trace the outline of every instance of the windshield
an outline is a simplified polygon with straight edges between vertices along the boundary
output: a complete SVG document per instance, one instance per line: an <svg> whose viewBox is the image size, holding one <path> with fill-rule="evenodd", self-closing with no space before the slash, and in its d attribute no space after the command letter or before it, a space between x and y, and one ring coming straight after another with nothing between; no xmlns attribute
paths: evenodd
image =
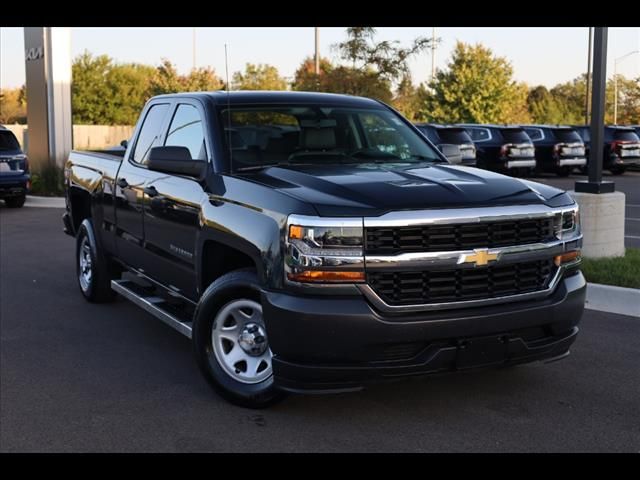
<svg viewBox="0 0 640 480"><path fill-rule="evenodd" d="M383 109L349 108L326 106L297 105L285 106L244 106L220 110L221 121L225 129L225 140L232 156L233 171L238 171L261 168L265 166L280 165L309 164L411 163L444 161L422 136L409 127L395 113Z"/></svg>
<svg viewBox="0 0 640 480"><path fill-rule="evenodd" d="M7 130L2 130L4 131L0 131L0 151L5 150L3 151L14 150L19 150L20 147L16 138L12 132Z"/></svg>

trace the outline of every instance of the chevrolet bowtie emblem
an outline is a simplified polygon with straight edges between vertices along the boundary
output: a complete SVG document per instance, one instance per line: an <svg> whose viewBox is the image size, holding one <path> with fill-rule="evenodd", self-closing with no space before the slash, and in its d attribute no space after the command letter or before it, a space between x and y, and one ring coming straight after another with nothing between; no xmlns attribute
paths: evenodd
<svg viewBox="0 0 640 480"><path fill-rule="evenodd" d="M464 254L460 256L458 263L473 263L477 266L485 266L490 262L498 259L500 252L489 253L488 249L474 249L474 254Z"/></svg>

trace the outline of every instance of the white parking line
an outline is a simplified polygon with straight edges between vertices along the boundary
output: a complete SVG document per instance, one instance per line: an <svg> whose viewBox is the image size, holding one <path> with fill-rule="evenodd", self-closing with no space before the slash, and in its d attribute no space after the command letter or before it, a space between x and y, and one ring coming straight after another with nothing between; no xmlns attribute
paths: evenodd
<svg viewBox="0 0 640 480"><path fill-rule="evenodd" d="M625 235L625 238L638 239L640 239L640 236Z"/></svg>
<svg viewBox="0 0 640 480"><path fill-rule="evenodd" d="M626 218L627 221L640 221L640 218Z"/></svg>
<svg viewBox="0 0 640 480"><path fill-rule="evenodd" d="M640 208L640 204L626 204L626 207Z"/></svg>

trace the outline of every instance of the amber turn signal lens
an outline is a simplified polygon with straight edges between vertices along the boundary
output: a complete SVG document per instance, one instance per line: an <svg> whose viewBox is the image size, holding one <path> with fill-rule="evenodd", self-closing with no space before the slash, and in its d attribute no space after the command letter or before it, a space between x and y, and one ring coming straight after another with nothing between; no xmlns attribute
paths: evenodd
<svg viewBox="0 0 640 480"><path fill-rule="evenodd" d="M303 227L298 225L290 225L289 232L289 238L292 239L302 239L303 237Z"/></svg>
<svg viewBox="0 0 640 480"><path fill-rule="evenodd" d="M364 272L348 271L330 271L306 270L305 271L295 272L291 272L287 274L288 279L292 281L303 282L320 282L345 283L360 282L364 281Z"/></svg>
<svg viewBox="0 0 640 480"><path fill-rule="evenodd" d="M554 257L554 262L556 266L560 266L565 263L571 262L575 260L580 259L581 255L579 250L575 250L577 251L573 251L567 252L561 255Z"/></svg>

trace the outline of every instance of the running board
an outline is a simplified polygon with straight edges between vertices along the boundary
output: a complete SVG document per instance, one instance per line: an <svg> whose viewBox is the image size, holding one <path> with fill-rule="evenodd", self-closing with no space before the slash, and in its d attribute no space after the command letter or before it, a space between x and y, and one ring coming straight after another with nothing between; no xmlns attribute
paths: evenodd
<svg viewBox="0 0 640 480"><path fill-rule="evenodd" d="M166 304L166 300L160 297L152 295L144 296L135 292L135 285L132 281L126 280L111 280L111 288L116 292L138 306L189 338L192 336L192 322L180 319L162 308L163 304Z"/></svg>

